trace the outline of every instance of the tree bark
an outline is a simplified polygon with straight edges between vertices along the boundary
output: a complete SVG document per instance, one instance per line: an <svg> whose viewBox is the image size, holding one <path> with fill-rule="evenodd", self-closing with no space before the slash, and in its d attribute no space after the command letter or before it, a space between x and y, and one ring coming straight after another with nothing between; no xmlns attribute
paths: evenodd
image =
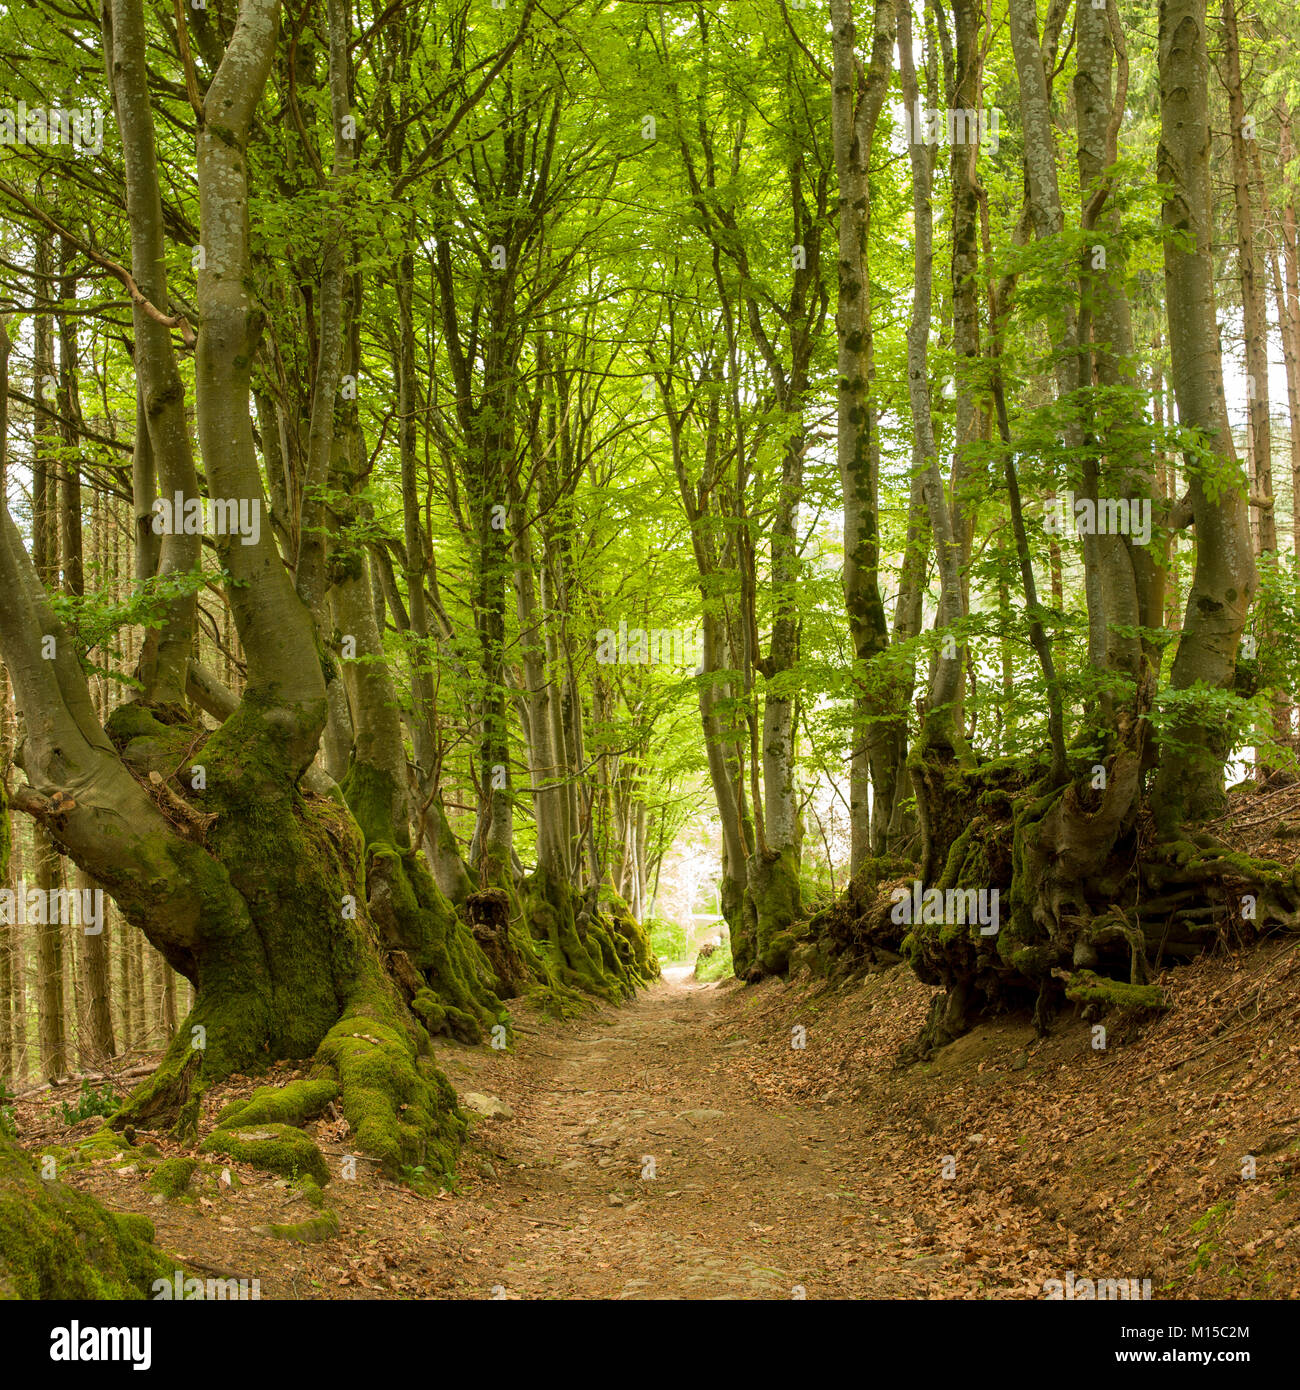
<svg viewBox="0 0 1300 1390"><path fill-rule="evenodd" d="M887 648L889 639L886 615L879 588L878 462L877 413L873 387L874 367L869 266L867 256L870 215L868 172L875 129L888 85L895 20L895 0L875 0L869 61L864 72L859 62L852 0L832 0L832 142L839 187L837 216L838 268L836 312L837 358L837 455L844 515L844 596L855 660L866 665ZM888 831L898 788L898 727L881 721L887 696L855 696L853 738L850 756L850 822L851 872L856 873Z"/></svg>
<svg viewBox="0 0 1300 1390"><path fill-rule="evenodd" d="M1172 189L1163 206L1165 277L1172 380L1182 428L1196 431L1205 448L1229 470L1228 487L1206 488L1206 464L1189 451L1184 457L1197 543L1195 566L1181 635L1171 674L1172 690L1185 693L1200 685L1223 690L1232 686L1237 648L1256 581L1240 468L1233 449L1223 391L1214 280L1205 0L1161 0L1159 35L1161 123L1158 169L1160 181ZM1153 792L1153 807L1161 830L1171 834L1186 820L1214 815L1223 805L1222 769L1227 749L1192 704L1173 721L1172 745L1164 747Z"/></svg>

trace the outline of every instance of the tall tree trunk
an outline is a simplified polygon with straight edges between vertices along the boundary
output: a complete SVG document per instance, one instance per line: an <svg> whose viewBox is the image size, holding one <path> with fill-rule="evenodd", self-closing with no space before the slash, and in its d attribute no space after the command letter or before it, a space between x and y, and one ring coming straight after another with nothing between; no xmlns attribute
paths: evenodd
<svg viewBox="0 0 1300 1390"><path fill-rule="evenodd" d="M962 572L963 550L961 509L950 501L944 485L933 428L928 367L928 344L932 309L933 219L931 200L932 155L915 129L908 144L912 176L914 238L912 310L908 330L908 384L913 426L913 475L923 479L922 488L934 543L940 583L939 603L935 626L941 632L961 620L965 612ZM909 760L921 833L922 877L931 880L948 836L936 836L937 787L932 784L931 761L949 762L964 745L955 718L961 687L961 654L951 633L932 664L921 737ZM975 226L970 222L970 247L960 250L956 231L959 218L954 221L954 277L962 276L960 294L969 297L968 309L976 315L973 253ZM959 437L963 452L972 442L978 423L969 378L960 389ZM973 168L954 185L954 204L973 198ZM903 59L905 91L915 106L918 90L909 52ZM977 330L972 341L973 322L967 322L962 343L978 352ZM953 472L959 483L964 464ZM954 160L966 156L955 146Z"/></svg>
<svg viewBox="0 0 1300 1390"><path fill-rule="evenodd" d="M36 826L35 833L36 888L43 901L45 920L36 926L38 977L38 1016L42 1075L50 1082L69 1074L64 983L64 959L63 928L53 905L62 889L61 858L43 828Z"/></svg>
<svg viewBox="0 0 1300 1390"><path fill-rule="evenodd" d="M1222 0L1223 74L1229 105L1238 270L1241 288L1246 369L1252 492L1256 495L1258 554L1273 554L1278 550L1273 498L1271 426L1268 366L1268 326L1265 292L1252 197L1250 148L1255 139L1248 130L1242 79L1236 0Z"/></svg>
<svg viewBox="0 0 1300 1390"><path fill-rule="evenodd" d="M859 60L853 0L832 0L832 142L839 187L837 218L838 251L837 334L837 454L844 514L844 595L855 660L865 665L888 647L888 627L878 581L879 554L877 477L879 451L873 381L874 371L869 268L866 260L870 212L868 173L875 127L888 85L890 58L894 40L895 0L875 0L870 61L864 73ZM890 825L898 775L897 728L881 721L883 699L862 694L855 698L850 770L850 822L851 872L856 873ZM871 787L878 801L872 817ZM872 835L873 818L879 831Z"/></svg>
<svg viewBox="0 0 1300 1390"><path fill-rule="evenodd" d="M37 312L33 332L34 402L32 482L33 500L33 566L42 583L52 590L56 585L59 567L58 485L57 480L58 429L50 408L55 402L54 321L48 305L54 282L54 250L51 237L42 230L37 235L35 262ZM63 936L54 896L62 886L61 859L43 826L35 829L36 888L44 904L43 920L36 924L39 1035L42 1074L50 1081L69 1073L66 1033ZM74 659L70 650L65 658Z"/></svg>
<svg viewBox="0 0 1300 1390"><path fill-rule="evenodd" d="M133 305L134 360L137 377L136 451L133 473L139 577L179 577L198 568L201 540L176 520L159 536L160 519L153 511L155 499L197 499L200 495L185 404L185 394L169 327L158 319L170 313L164 230L149 80L143 0L108 0L103 9L105 59L113 107L122 140L126 203L131 239L131 270L140 295ZM146 629L137 675L143 704L182 705L195 621L195 596L182 585L164 604L161 624Z"/></svg>
<svg viewBox="0 0 1300 1390"><path fill-rule="evenodd" d="M1206 445L1231 466L1233 486L1207 489L1204 464L1189 454L1186 469L1196 537L1196 559L1183 628L1170 677L1174 691L1184 692L1199 684L1226 690L1233 682L1237 649L1256 582L1243 486L1230 435L1223 389L1214 284L1205 0L1161 0L1159 35L1161 119L1158 178L1172 190L1163 207L1165 275L1172 381L1182 427L1199 431ZM1216 814L1223 804L1222 769L1227 750L1205 714L1189 706L1172 722L1172 746L1163 747L1153 794L1153 807L1161 830L1172 835L1184 821Z"/></svg>

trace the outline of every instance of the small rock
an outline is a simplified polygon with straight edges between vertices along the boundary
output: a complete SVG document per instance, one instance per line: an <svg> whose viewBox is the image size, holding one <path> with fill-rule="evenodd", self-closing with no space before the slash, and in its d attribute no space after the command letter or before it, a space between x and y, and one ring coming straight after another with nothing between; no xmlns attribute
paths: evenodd
<svg viewBox="0 0 1300 1390"><path fill-rule="evenodd" d="M612 1207L620 1207L624 1206L624 1200L622 1196L612 1192L608 1197L608 1204Z"/></svg>
<svg viewBox="0 0 1300 1390"><path fill-rule="evenodd" d="M458 1097L463 1107L484 1118L512 1119L514 1115L512 1108L498 1097L475 1092L467 1092Z"/></svg>

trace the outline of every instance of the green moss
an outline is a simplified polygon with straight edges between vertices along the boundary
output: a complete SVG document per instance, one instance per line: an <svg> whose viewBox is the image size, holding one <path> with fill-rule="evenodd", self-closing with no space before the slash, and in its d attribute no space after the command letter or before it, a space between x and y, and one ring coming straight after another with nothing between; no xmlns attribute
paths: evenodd
<svg viewBox="0 0 1300 1390"><path fill-rule="evenodd" d="M436 997L439 1009L426 1003L421 1015L431 1033L446 1032L467 1043L478 1043L495 1021L502 1004L497 993L500 984L484 952L429 873L421 855L398 839L393 781L388 773L356 760L341 788L362 831L366 850L366 890L370 913L385 947L402 951Z"/></svg>
<svg viewBox="0 0 1300 1390"><path fill-rule="evenodd" d="M792 846L778 853L756 853L750 857L744 911L747 927L754 941L755 963L766 974L781 974L786 968L795 940L790 929L802 916L799 854Z"/></svg>
<svg viewBox="0 0 1300 1390"><path fill-rule="evenodd" d="M1010 961L1015 951L1025 946L1045 946L1041 933L1034 923L1033 908L1037 898L1039 884L1026 870L1024 846L1027 840L1036 835L1039 824L1065 792L1065 787L1053 790L1023 806L1014 818L1011 854L1012 874L1008 899L1009 913L1004 915L997 941L997 950L1003 960Z"/></svg>
<svg viewBox="0 0 1300 1390"><path fill-rule="evenodd" d="M123 1162L133 1162L141 1157L140 1152L127 1143L121 1135L104 1125L78 1141L66 1150L68 1166L76 1167L115 1159L121 1156Z"/></svg>
<svg viewBox="0 0 1300 1390"><path fill-rule="evenodd" d="M425 987L418 991L411 1002L412 1011L423 1020L429 1033L439 1033L446 1025L446 1009L432 989Z"/></svg>
<svg viewBox="0 0 1300 1390"><path fill-rule="evenodd" d="M591 1009L592 1003L589 997L566 986L558 984L537 984L530 987L525 994L526 1000L534 1007L551 1017L561 1021L568 1021L581 1017Z"/></svg>
<svg viewBox="0 0 1300 1390"><path fill-rule="evenodd" d="M362 1148L394 1167L400 1160L424 1161L450 1172L463 1127L456 1119L454 1095L426 1058L429 1032L410 1015L383 972L383 951L404 951L444 1009L429 1019L475 1039L500 1010L487 960L413 854L391 843L375 845L369 858L357 816L329 800L303 796L289 772L315 737L324 706L285 711L271 691L249 690L237 711L202 746L206 788L177 788L211 820L203 844L160 842L158 882L182 879L201 902L195 1006L154 1074L130 1099L113 1123L152 1128L168 1123L178 1138L195 1136L204 1088L232 1072L254 1073L269 1060L318 1058L333 1074L278 1090L264 1086L252 1099L227 1108L203 1147L283 1172L296 1166L327 1181L319 1151L295 1126L337 1095ZM148 715L135 711L120 720L121 737L161 737ZM233 1136L261 1128L277 1136L252 1153ZM359 818L375 834L374 805L358 801ZM157 906L142 900L142 919Z"/></svg>
<svg viewBox="0 0 1300 1390"><path fill-rule="evenodd" d="M160 1193L170 1199L179 1198L188 1191L191 1179L198 1165L195 1159L187 1157L174 1157L165 1160L154 1170L149 1179L148 1186L152 1191Z"/></svg>
<svg viewBox="0 0 1300 1390"><path fill-rule="evenodd" d="M337 1081L328 1078L298 1079L282 1087L269 1086L258 1088L248 1100L230 1102L219 1114L217 1124L224 1127L237 1123L244 1126L267 1123L280 1123L298 1126L319 1115L341 1092Z"/></svg>
<svg viewBox="0 0 1300 1390"><path fill-rule="evenodd" d="M429 1058L421 1056L412 1023L386 979L367 970L343 1016L324 1039L318 1053L319 1060L332 1067L342 1086L341 1107L360 1148L380 1161L390 1176L396 1176L403 1164L422 1164L440 1173L451 1174L466 1125L456 1106L454 1091Z"/></svg>
<svg viewBox="0 0 1300 1390"><path fill-rule="evenodd" d="M1009 958L1009 964L1022 975L1030 979L1042 976L1050 967L1053 954L1047 946L1022 946L1011 952Z"/></svg>
<svg viewBox="0 0 1300 1390"><path fill-rule="evenodd" d="M173 727L165 724L145 705L134 702L127 702L117 706L110 715L105 725L105 730L115 745L120 749L125 748L132 741L140 738L164 741L174 737L178 739L185 737L183 730L178 734Z"/></svg>
<svg viewBox="0 0 1300 1390"><path fill-rule="evenodd" d="M10 1142L0 1138L0 1299L140 1299L148 1296L153 1280L171 1276L172 1264L153 1247L153 1225L142 1216L123 1217L107 1211L94 1199L55 1180L43 1181L28 1156Z"/></svg>
<svg viewBox="0 0 1300 1390"><path fill-rule="evenodd" d="M340 1226L337 1214L331 1210L325 1210L318 1216L294 1223L272 1223L267 1228L271 1236L301 1243L315 1243L331 1239L339 1234Z"/></svg>
<svg viewBox="0 0 1300 1390"><path fill-rule="evenodd" d="M1071 975L1065 990L1066 996L1074 1002L1104 1005L1117 1008L1162 1010L1168 1007L1159 988L1153 985L1138 985L1098 976L1090 970L1078 970Z"/></svg>
<svg viewBox="0 0 1300 1390"><path fill-rule="evenodd" d="M628 997L617 967L607 967L599 941L583 939L590 917L584 910L581 928L570 885L539 869L525 880L521 892L520 910L533 937L547 949L552 968L561 982L615 1003Z"/></svg>
<svg viewBox="0 0 1300 1390"><path fill-rule="evenodd" d="M616 894L610 893L602 901L602 906L609 922L612 935L626 943L630 950L632 970L642 983L647 983L660 977L661 969L648 933L632 914L623 900Z"/></svg>
<svg viewBox="0 0 1300 1390"><path fill-rule="evenodd" d="M298 1184L300 1192L309 1205L317 1209L322 1209L324 1205L324 1194L318 1184L310 1177L302 1177Z"/></svg>
<svg viewBox="0 0 1300 1390"><path fill-rule="evenodd" d="M215 1152L262 1169L293 1178L303 1174L311 1177L320 1185L327 1183L330 1175L323 1155L311 1138L302 1131L286 1124L273 1123L251 1127L235 1126L215 1129L204 1141L200 1148L204 1152Z"/></svg>

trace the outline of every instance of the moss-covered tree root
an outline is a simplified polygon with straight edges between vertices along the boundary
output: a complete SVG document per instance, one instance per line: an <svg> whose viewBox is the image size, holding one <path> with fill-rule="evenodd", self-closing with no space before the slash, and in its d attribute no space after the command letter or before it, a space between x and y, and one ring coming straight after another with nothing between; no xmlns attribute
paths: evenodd
<svg viewBox="0 0 1300 1390"><path fill-rule="evenodd" d="M1241 944L1270 931L1300 929L1300 871L1239 853L1205 831L1188 831L1176 840L1159 841L1141 805L1138 753L1122 745L1100 765L1063 787L1041 792L1005 762L974 769L946 764L941 786L963 813L932 818L932 844L948 843L942 869L923 889L935 891L917 919L909 906L903 928L885 903L907 879L880 882L875 864L832 906L794 934L815 941L836 968L888 965L896 948L924 982L943 987L909 1056L922 1058L954 1039L980 1019L1009 1009L1032 1008L1041 1031L1067 1002L1096 1012L1110 1008L1158 1010L1164 1003L1150 976L1160 965L1191 958L1215 943Z"/></svg>
<svg viewBox="0 0 1300 1390"><path fill-rule="evenodd" d="M784 973L797 940L792 929L802 916L799 849L788 847L780 851L758 851L749 857L743 909L743 938L752 948L744 968L744 977L755 981L765 975Z"/></svg>
<svg viewBox="0 0 1300 1390"><path fill-rule="evenodd" d="M473 930L444 897L400 825L402 798L392 776L358 758L335 797L309 796L283 771L298 734L269 698L248 695L216 733L192 726L180 712L122 706L108 724L123 761L183 832L158 846L160 882L180 877L199 905L193 919L158 939L168 958L195 986L195 1004L154 1074L134 1092L111 1122L116 1129L167 1130L187 1144L197 1139L203 1096L213 1084L234 1073L255 1075L272 1061L313 1059L311 1078L279 1091L267 1089L223 1114L209 1146L238 1158L239 1132L274 1131L258 1152L275 1156L322 1106L336 1102L352 1129L356 1145L395 1177L407 1165L449 1175L466 1128L452 1090L432 1060L431 1034L446 1033L468 1044L509 1035L501 992L536 992L556 1013L575 1013L589 995L619 1001L658 972L643 931L624 909L575 899L570 885L537 873L521 885L494 934L496 957L508 967L506 985ZM113 887L129 918L149 931L154 902L147 885L124 882ZM316 1168L304 1149L298 1167Z"/></svg>
<svg viewBox="0 0 1300 1390"><path fill-rule="evenodd" d="M56 1179L41 1179L34 1163L16 1144L0 1135L0 1299L147 1299L153 1280L172 1277L174 1265L153 1246L153 1225L143 1216L116 1214Z"/></svg>

